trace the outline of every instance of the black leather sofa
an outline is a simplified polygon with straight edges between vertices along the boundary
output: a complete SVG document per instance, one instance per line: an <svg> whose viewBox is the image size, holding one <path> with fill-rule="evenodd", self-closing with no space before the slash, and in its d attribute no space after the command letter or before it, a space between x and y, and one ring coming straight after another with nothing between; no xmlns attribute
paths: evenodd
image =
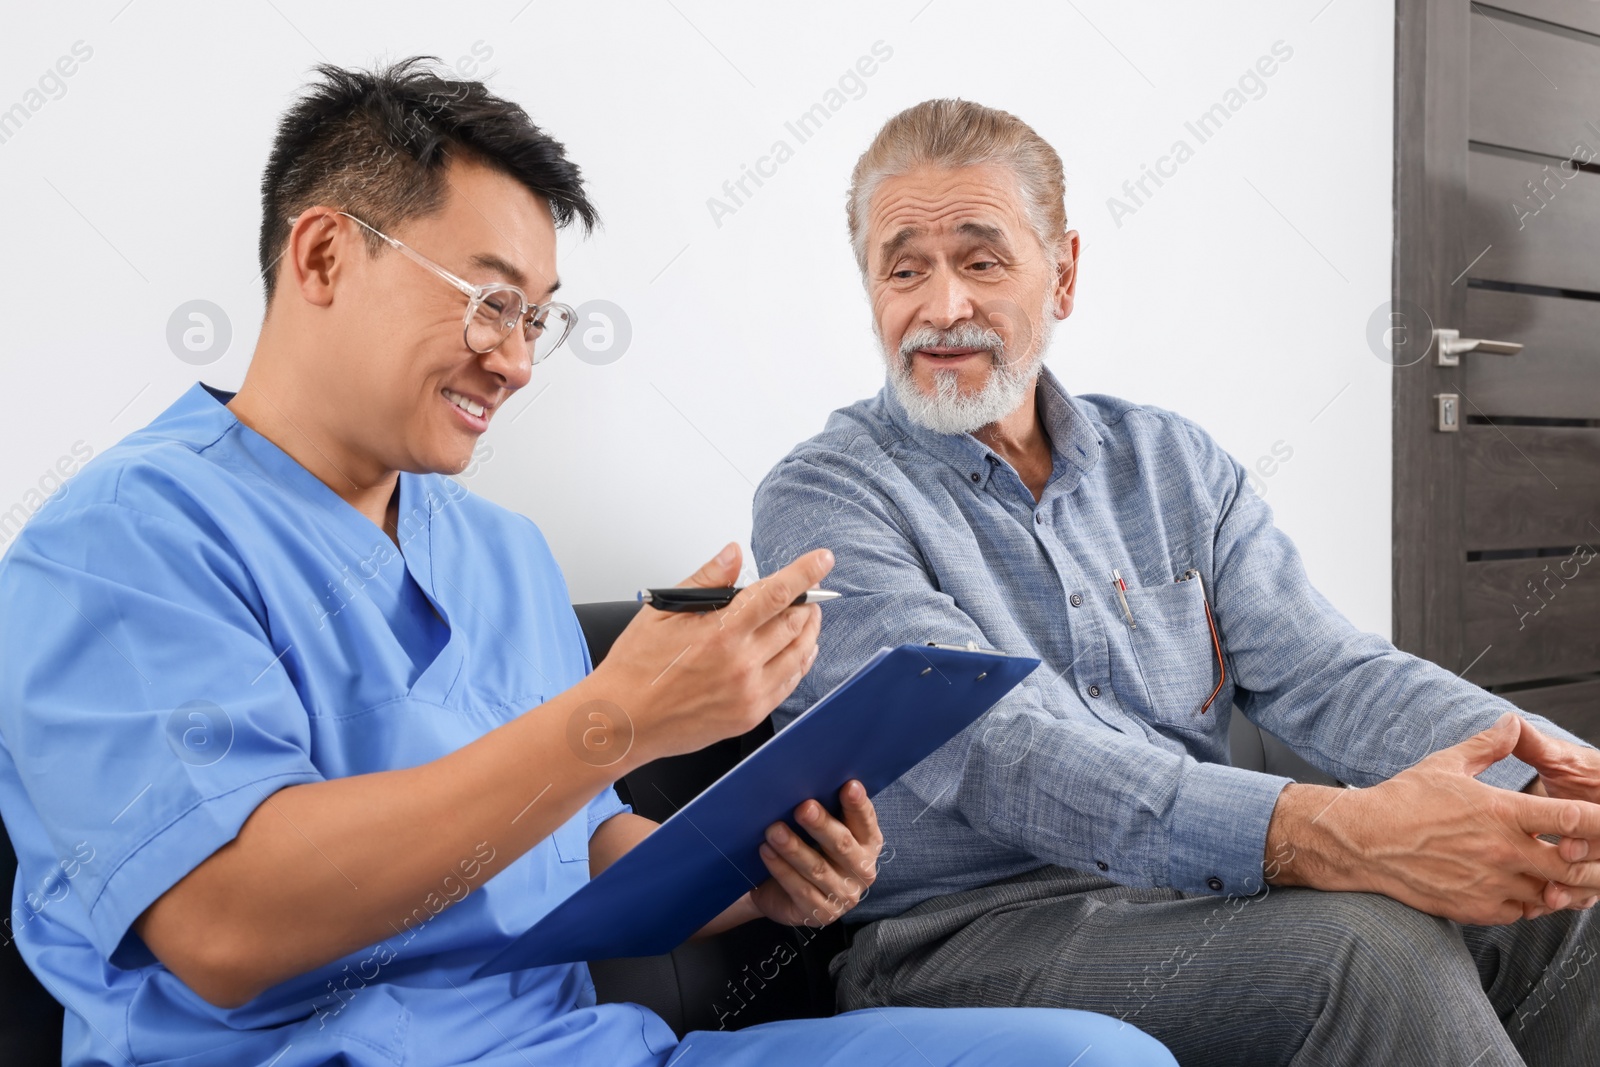
<svg viewBox="0 0 1600 1067"><path fill-rule="evenodd" d="M659 1013L680 1035L692 1029L736 1028L786 1018L827 1015L833 1012L833 993L826 963L848 944L846 929L839 924L819 931L786 927L764 921L752 922L708 941L685 945L664 957L590 962L600 1000L640 1002ZM7 923L0 942L0 1063L10 1067L49 1067L60 1063L62 1010L26 968L10 937ZM698 752L651 763L617 783L618 793L640 814L661 822L771 735L770 721L743 737L728 739ZM1237 714L1233 720L1231 742L1235 764L1311 781L1332 781ZM598 663L640 606L633 601L575 605L594 662ZM0 835L0 885L9 893L16 876L16 860L7 837Z"/></svg>

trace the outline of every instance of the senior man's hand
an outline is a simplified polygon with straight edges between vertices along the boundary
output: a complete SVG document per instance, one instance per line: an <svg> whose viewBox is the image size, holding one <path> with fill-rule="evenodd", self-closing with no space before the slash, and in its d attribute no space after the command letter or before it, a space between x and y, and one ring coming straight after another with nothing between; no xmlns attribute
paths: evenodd
<svg viewBox="0 0 1600 1067"><path fill-rule="evenodd" d="M1267 855L1292 857L1268 880L1280 885L1305 885L1328 890L1378 892L1428 913L1470 924L1504 924L1549 909L1552 900L1578 901L1600 893L1600 861L1570 858L1580 849L1567 839L1600 840L1600 806L1583 796L1544 797L1495 788L1474 777L1517 749L1526 724L1509 712L1491 728L1429 756L1385 782L1364 789L1342 790L1291 783L1282 793L1268 829ZM1582 770L1559 778L1565 788L1569 780L1586 781ZM1559 846L1542 838L1562 838ZM1563 753L1567 766L1576 758Z"/></svg>
<svg viewBox="0 0 1600 1067"><path fill-rule="evenodd" d="M1539 775L1525 791L1540 796L1600 803L1600 751L1543 734L1523 720L1520 733L1513 754L1538 771ZM1545 890L1545 906L1531 911L1530 916L1564 908L1589 908L1600 900L1600 893L1552 881ZM1600 859L1600 840L1578 836L1561 838L1557 851L1563 860L1575 863L1592 858Z"/></svg>

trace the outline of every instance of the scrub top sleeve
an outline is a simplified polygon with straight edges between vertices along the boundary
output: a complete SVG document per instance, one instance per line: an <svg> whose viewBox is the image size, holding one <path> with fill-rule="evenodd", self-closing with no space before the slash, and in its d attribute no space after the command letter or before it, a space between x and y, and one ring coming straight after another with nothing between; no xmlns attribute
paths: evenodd
<svg viewBox="0 0 1600 1067"><path fill-rule="evenodd" d="M613 787L606 787L587 805L587 828L590 839L601 824L618 814L633 811L632 806L623 803Z"/></svg>
<svg viewBox="0 0 1600 1067"><path fill-rule="evenodd" d="M250 574L231 549L204 528L108 504L94 504L26 529L0 568L0 735L14 760L32 811L60 856L87 840L97 857L78 876L95 946L113 964L131 968L154 959L129 931L132 922L164 892L234 836L247 818L273 791L323 777L310 760L310 720L290 680L293 652L273 647L260 619L266 616Z"/></svg>

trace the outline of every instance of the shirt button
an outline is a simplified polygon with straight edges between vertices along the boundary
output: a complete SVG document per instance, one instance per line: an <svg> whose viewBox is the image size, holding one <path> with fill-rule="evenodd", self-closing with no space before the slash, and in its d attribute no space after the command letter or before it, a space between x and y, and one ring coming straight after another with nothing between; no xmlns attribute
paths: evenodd
<svg viewBox="0 0 1600 1067"><path fill-rule="evenodd" d="M1108 865L1103 861L1096 860L1095 863L1097 869L1103 872L1108 871Z"/></svg>
<svg viewBox="0 0 1600 1067"><path fill-rule="evenodd" d="M1223 881L1217 877L1213 876L1208 878L1206 884L1208 888L1215 892L1221 892L1224 887Z"/></svg>
<svg viewBox="0 0 1600 1067"><path fill-rule="evenodd" d="M976 472L971 472L970 477L971 481L975 483L979 482L981 479L980 474Z"/></svg>
<svg viewBox="0 0 1600 1067"><path fill-rule="evenodd" d="M1082 594L1074 593L1070 595L1069 600L1070 605L1075 608L1081 606L1083 599L1081 595Z"/></svg>
<svg viewBox="0 0 1600 1067"><path fill-rule="evenodd" d="M1098 698L1101 694L1101 688L1097 685L1090 685L1087 691L1089 696L1093 698Z"/></svg>
<svg viewBox="0 0 1600 1067"><path fill-rule="evenodd" d="M1036 512L1036 524L1043 524L1044 518L1042 512Z"/></svg>

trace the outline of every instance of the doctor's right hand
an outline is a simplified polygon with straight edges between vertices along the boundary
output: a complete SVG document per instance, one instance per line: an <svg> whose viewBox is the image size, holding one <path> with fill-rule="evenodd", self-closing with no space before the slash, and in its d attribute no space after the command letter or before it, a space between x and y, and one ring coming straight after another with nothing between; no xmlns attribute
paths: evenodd
<svg viewBox="0 0 1600 1067"><path fill-rule="evenodd" d="M664 612L645 607L619 636L607 655L583 684L591 699L607 700L626 716L634 734L626 764L614 768L620 775L655 758L693 751L751 730L794 690L815 659L820 625L820 605L791 606L795 598L821 581L833 566L833 554L818 548L743 589L725 609L703 612ZM733 587L742 566L739 545L731 544L679 585L710 587Z"/></svg>

